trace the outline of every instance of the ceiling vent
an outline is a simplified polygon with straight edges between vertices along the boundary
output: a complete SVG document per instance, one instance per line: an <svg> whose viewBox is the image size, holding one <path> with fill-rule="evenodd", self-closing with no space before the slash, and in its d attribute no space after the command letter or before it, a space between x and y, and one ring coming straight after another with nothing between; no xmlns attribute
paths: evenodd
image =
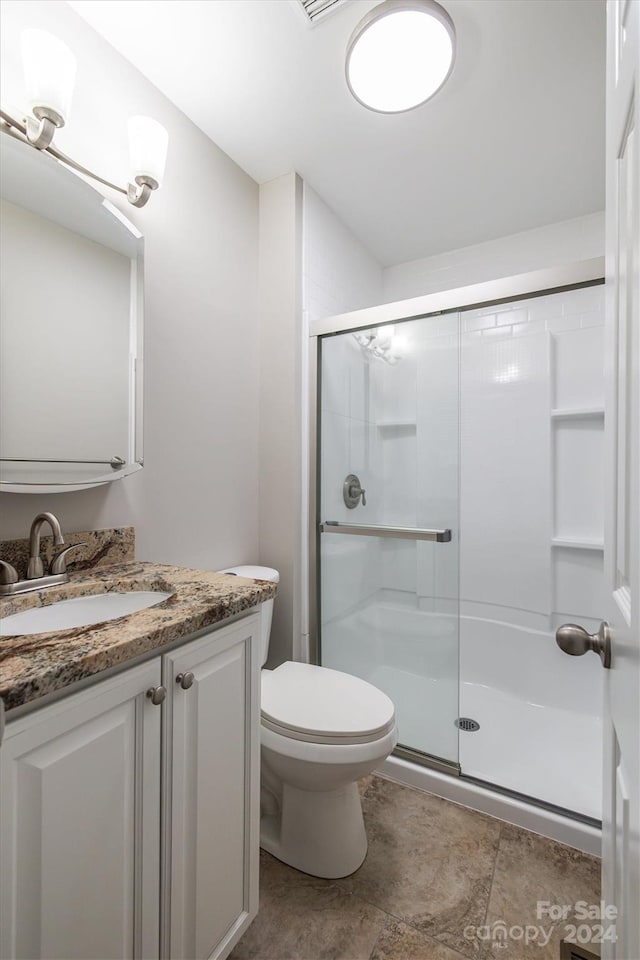
<svg viewBox="0 0 640 960"><path fill-rule="evenodd" d="M307 19L311 24L315 24L328 15L336 11L341 7L346 4L347 0L299 0L299 3Z"/></svg>

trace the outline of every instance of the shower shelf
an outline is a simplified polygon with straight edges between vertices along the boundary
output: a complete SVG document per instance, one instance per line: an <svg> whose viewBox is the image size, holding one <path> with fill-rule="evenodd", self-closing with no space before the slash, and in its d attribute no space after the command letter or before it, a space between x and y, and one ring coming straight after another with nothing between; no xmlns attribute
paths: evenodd
<svg viewBox="0 0 640 960"><path fill-rule="evenodd" d="M604 407L587 407L583 408L557 408L551 410L551 419L599 419L604 417Z"/></svg>
<svg viewBox="0 0 640 960"><path fill-rule="evenodd" d="M578 539L562 537L554 537L551 542L552 547L566 548L588 550L601 551L605 548L602 541L593 539Z"/></svg>

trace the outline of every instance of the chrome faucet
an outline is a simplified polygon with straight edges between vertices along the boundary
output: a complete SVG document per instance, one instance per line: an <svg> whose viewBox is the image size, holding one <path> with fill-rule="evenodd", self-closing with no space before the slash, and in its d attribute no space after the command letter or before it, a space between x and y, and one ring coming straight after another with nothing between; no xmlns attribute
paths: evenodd
<svg viewBox="0 0 640 960"><path fill-rule="evenodd" d="M57 546L64 544L64 539L58 519L52 513L46 512L37 515L32 523L30 530L30 552L26 580L44 577L44 569L40 553L40 532L42 527L45 522L49 523L53 534L54 541L54 545Z"/></svg>
<svg viewBox="0 0 640 960"><path fill-rule="evenodd" d="M50 564L48 574L44 575L44 568L40 553L40 537L43 524L48 523L52 530L55 547L65 543L59 521L52 513L46 512L37 515L31 526L29 544L30 542L28 567L25 579L19 581L17 571L10 563L0 560L0 596L11 596L69 582L69 577L66 567L66 555L72 550L85 544L84 542L72 544L56 554Z"/></svg>

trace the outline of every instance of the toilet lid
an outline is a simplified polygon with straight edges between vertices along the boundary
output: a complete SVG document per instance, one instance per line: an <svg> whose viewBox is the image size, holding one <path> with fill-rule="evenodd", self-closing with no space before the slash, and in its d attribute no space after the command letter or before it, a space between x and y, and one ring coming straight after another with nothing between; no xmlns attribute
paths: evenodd
<svg viewBox="0 0 640 960"><path fill-rule="evenodd" d="M393 729L395 724L394 705L388 696L372 685L354 676L324 667L287 661L272 671L262 670L262 695L261 708L263 723L280 734L295 739L332 743L355 743L370 742L380 738Z"/></svg>

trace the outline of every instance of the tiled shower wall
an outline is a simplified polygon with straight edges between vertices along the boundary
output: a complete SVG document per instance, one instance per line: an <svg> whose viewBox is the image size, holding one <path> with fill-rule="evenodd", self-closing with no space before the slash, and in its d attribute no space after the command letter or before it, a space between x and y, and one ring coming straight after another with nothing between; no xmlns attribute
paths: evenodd
<svg viewBox="0 0 640 960"><path fill-rule="evenodd" d="M462 617L504 621L524 629L547 633L566 618L595 628L604 605L602 565L602 496L603 372L602 359L603 287L598 286L460 313L460 395L461 435L458 453L458 314L424 320L419 336L414 322L397 326L408 338L404 358L394 367L379 361L365 362L361 349L350 335L326 339L323 346L322 461L322 518L370 523L453 527L455 547L459 465L460 471L460 593ZM335 537L330 549L337 555L323 584L324 620L346 613L380 590L416 592L426 610L457 595L456 551L434 544ZM349 512L342 502L342 482L347 472L358 473L367 491L367 506Z"/></svg>
<svg viewBox="0 0 640 960"><path fill-rule="evenodd" d="M461 424L461 519L462 539L460 592L463 615L482 616L548 631L568 617L595 627L604 607L602 563L603 511L602 441L603 437L603 346L604 286L598 286L462 313Z"/></svg>

